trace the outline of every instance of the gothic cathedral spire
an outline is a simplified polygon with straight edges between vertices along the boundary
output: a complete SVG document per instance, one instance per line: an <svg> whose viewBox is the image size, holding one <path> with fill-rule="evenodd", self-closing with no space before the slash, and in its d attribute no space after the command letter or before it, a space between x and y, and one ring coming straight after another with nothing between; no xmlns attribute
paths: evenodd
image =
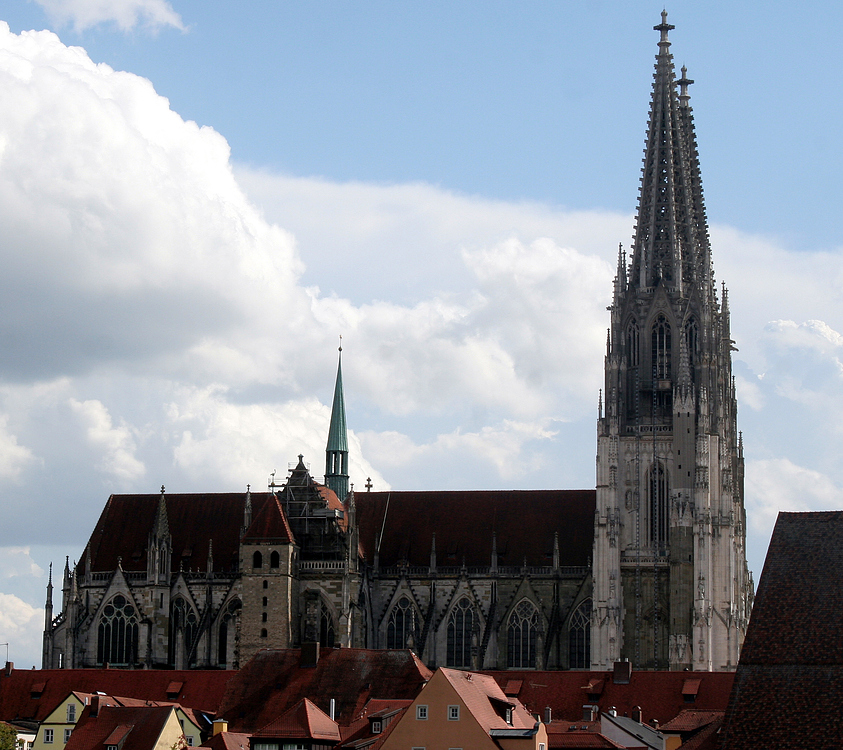
<svg viewBox="0 0 843 750"><path fill-rule="evenodd" d="M621 251L614 289L605 372L605 412L598 419L597 502L594 548L594 601L592 631L592 669L607 669L618 659L627 658L638 668L711 670L735 668L752 602L752 583L745 561L745 514L743 498L743 456L737 430L728 306L718 301L713 276L696 141L686 71L676 81L668 34L667 12L662 12L658 48L634 240L628 267Z"/></svg>
<svg viewBox="0 0 843 750"><path fill-rule="evenodd" d="M326 448L326 461L325 482L328 487L333 490L341 501L345 501L349 489L347 428L342 379L341 362L342 345L339 349L338 366L328 438Z"/></svg>

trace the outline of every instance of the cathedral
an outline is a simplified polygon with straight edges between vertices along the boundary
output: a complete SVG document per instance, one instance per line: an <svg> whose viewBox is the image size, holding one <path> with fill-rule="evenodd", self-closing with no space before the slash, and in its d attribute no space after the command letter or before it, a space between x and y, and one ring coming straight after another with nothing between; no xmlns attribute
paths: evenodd
<svg viewBox="0 0 843 750"><path fill-rule="evenodd" d="M349 489L347 429L340 358L326 449L324 484L316 481L302 455L281 484L271 478L267 492L169 494L110 496L77 565L64 567L60 610L54 614L52 574L48 585L43 646L43 668L238 668L262 648L286 648L316 641L324 646L414 650L427 665L475 669L607 669L624 658L640 669L734 670L754 597L746 563L742 442L737 429L727 291L715 285L686 71L676 80L668 35L672 27L662 12L634 242L628 254L620 248L605 360L605 389L598 416L596 490L362 492Z"/></svg>

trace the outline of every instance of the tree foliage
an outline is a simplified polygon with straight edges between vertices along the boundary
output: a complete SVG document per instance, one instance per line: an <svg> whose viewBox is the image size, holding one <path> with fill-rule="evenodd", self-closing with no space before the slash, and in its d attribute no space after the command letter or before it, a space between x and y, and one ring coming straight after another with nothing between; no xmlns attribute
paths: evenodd
<svg viewBox="0 0 843 750"><path fill-rule="evenodd" d="M12 726L4 722L0 722L0 750L16 750L17 733Z"/></svg>

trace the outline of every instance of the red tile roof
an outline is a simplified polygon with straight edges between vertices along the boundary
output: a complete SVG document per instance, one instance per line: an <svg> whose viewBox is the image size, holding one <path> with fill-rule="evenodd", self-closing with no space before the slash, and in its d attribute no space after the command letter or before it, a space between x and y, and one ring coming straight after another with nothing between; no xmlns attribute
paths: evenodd
<svg viewBox="0 0 843 750"><path fill-rule="evenodd" d="M431 540L436 533L437 566L461 565L488 566L491 560L493 531L496 535L499 565L520 567L526 559L529 566L551 566L553 561L554 533L566 542L560 549L560 566L587 566L592 552L595 490L562 490L530 491L502 490L495 491L355 492L361 551L369 562L373 561L377 535L384 529L379 558L380 566L393 566L405 559L410 565L428 565L430 561Z"/></svg>
<svg viewBox="0 0 843 750"><path fill-rule="evenodd" d="M725 711L716 711L692 709L685 709L673 719L660 726L660 730L664 731L685 733L695 731L714 722L722 721Z"/></svg>
<svg viewBox="0 0 843 750"><path fill-rule="evenodd" d="M337 723L305 697L282 715L257 731L253 736L257 737L285 739L306 739L323 740L336 742L340 741L340 732Z"/></svg>
<svg viewBox="0 0 843 750"><path fill-rule="evenodd" d="M162 702L177 700L182 706L214 713L222 698L227 683L236 673L232 671L197 670L193 671L85 669L71 670L16 670L9 675L0 672L0 719L8 721L42 721L73 691L84 693L101 693ZM176 696L166 691L173 682L182 682L182 687ZM32 687L37 684L43 685L37 698L32 697Z"/></svg>
<svg viewBox="0 0 843 750"><path fill-rule="evenodd" d="M276 495L272 494L254 519L243 537L243 542L274 542L287 543L295 541L284 511Z"/></svg>
<svg viewBox="0 0 843 750"><path fill-rule="evenodd" d="M209 540L213 540L213 563L215 571L224 572L236 570L239 560L239 545L244 517L245 493L199 493L195 494L165 494L168 523L172 541L172 569L206 570ZM125 571L146 571L148 536L154 525L160 494L143 495L110 495L88 543L93 571L111 571L117 568L118 556ZM271 497L269 493L250 493L254 518L259 514ZM78 568L83 573L86 569L86 555L84 552Z"/></svg>
<svg viewBox="0 0 843 750"><path fill-rule="evenodd" d="M502 729L515 728L530 729L535 726L535 720L518 699L508 698L493 677L484 674L444 668L439 671L452 686L480 726L487 732L492 729ZM507 723L498 711L500 705L509 705L512 709L512 724Z"/></svg>
<svg viewBox="0 0 843 750"><path fill-rule="evenodd" d="M210 748L213 750L250 750L249 735L245 733L226 732L220 732L202 743L202 747Z"/></svg>
<svg viewBox="0 0 843 750"><path fill-rule="evenodd" d="M121 750L153 750L169 718L174 710L174 706L148 707L100 707L97 716L91 716L91 707L87 706L83 711L64 750L102 750L104 745L123 742Z"/></svg>
<svg viewBox="0 0 843 750"><path fill-rule="evenodd" d="M336 720L341 725L350 723L354 717L358 716L369 699L413 699L432 673L408 650L398 651L351 649L322 649L316 667L300 667L301 653L299 649L261 650L228 683L225 695L219 707L218 716L227 719L232 730L253 732L281 715L303 698L308 698L323 711L328 712L331 698L336 700Z"/></svg>
<svg viewBox="0 0 843 750"><path fill-rule="evenodd" d="M614 706L620 716L629 715L635 706L642 707L642 719L646 724L655 718L662 724L672 719L689 706L683 695L683 687L688 679L688 672L633 671L628 684L614 684L611 672L562 671L534 672L510 670L506 671L488 671L502 686L514 679L523 679L523 684L517 696L531 712L543 716L545 707L551 707L553 722L581 723L584 704L597 705L603 712ZM725 711L735 674L730 672L698 672L693 675L700 682L693 708ZM602 683L600 695L590 692Z"/></svg>
<svg viewBox="0 0 843 750"><path fill-rule="evenodd" d="M781 747L840 747L843 736L843 640L839 637L843 613L843 511L804 513L780 513L770 542L721 735L724 750Z"/></svg>

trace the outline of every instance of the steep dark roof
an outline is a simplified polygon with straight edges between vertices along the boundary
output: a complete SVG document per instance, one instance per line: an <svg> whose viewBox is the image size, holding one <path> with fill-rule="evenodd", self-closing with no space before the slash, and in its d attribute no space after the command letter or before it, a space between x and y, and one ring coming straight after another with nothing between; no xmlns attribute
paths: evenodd
<svg viewBox="0 0 843 750"><path fill-rule="evenodd" d="M226 719L232 731L253 732L281 716L302 699L307 698L325 713L329 711L331 697L336 700L336 721L340 724L347 724L360 713L369 698L413 699L432 673L409 651L388 651L353 649L323 649L316 667L300 667L301 653L299 649L261 650L229 682L217 715Z"/></svg>
<svg viewBox="0 0 843 750"><path fill-rule="evenodd" d="M0 719L8 721L42 721L73 691L85 693L102 693L153 701L177 701L181 706L214 713L222 698L227 683L236 673L232 671L197 670L189 671L154 670L58 669L54 670L13 670L11 674L0 673ZM173 682L181 684L177 692L167 692ZM32 690L38 684L44 685L40 691Z"/></svg>
<svg viewBox="0 0 843 750"><path fill-rule="evenodd" d="M735 748L806 747L839 747L843 737L843 712L839 709L843 698L843 641L840 637L843 607L843 511L804 513L780 513L770 542L722 731L724 750ZM808 721L809 717L821 717L820 721Z"/></svg>
<svg viewBox="0 0 843 750"><path fill-rule="evenodd" d="M294 541L286 515L276 495L273 494L254 518L252 523L244 535L243 542L276 542L289 543Z"/></svg>
<svg viewBox="0 0 843 750"><path fill-rule="evenodd" d="M174 710L173 706L114 707L110 706L100 708L96 716L91 716L91 707L87 706L83 711L66 746L66 750L93 750L109 744L121 744L121 750L154 750L157 741L168 719Z"/></svg>
<svg viewBox="0 0 843 750"><path fill-rule="evenodd" d="M560 542L560 566L588 566L592 552L594 515L596 495L594 490L500 490L495 491L408 491L355 493L361 550L368 562L373 562L377 535L383 530L379 559L380 566L392 566L405 559L410 565L429 565L432 537L436 533L437 566L461 565L488 566L491 560L493 531L495 532L499 565L522 566L525 557L529 566L551 566L555 535L558 531Z"/></svg>
<svg viewBox="0 0 843 750"><path fill-rule="evenodd" d="M730 672L701 672L633 671L628 684L614 684L612 672L574 671L508 671L485 671L493 676L503 688L514 680L523 680L516 696L531 713L543 715L545 707L551 707L553 723L581 724L584 704L597 705L602 713L614 706L620 716L631 715L633 708L640 705L644 724L656 719L663 725L692 705L695 709L725 711L735 674ZM682 691L690 676L701 681L693 704L687 704Z"/></svg>
<svg viewBox="0 0 843 750"><path fill-rule="evenodd" d="M172 541L172 570L177 571L182 565L184 569L206 570L209 540L213 540L213 563L215 571L226 572L236 569L239 558L239 545L244 517L245 493L198 493L194 494L165 494L167 518ZM144 571L147 566L147 549L149 534L155 524L160 494L143 495L110 495L89 541L92 571L113 571L117 566L118 556L125 571ZM253 519L258 516L271 496L267 493L251 493ZM78 569L84 573L86 569L86 554L82 555Z"/></svg>
<svg viewBox="0 0 843 750"><path fill-rule="evenodd" d="M283 740L294 739L304 739L323 740L339 742L340 738L340 731L337 723L308 699L303 698L282 715L254 733L253 737L274 738Z"/></svg>

